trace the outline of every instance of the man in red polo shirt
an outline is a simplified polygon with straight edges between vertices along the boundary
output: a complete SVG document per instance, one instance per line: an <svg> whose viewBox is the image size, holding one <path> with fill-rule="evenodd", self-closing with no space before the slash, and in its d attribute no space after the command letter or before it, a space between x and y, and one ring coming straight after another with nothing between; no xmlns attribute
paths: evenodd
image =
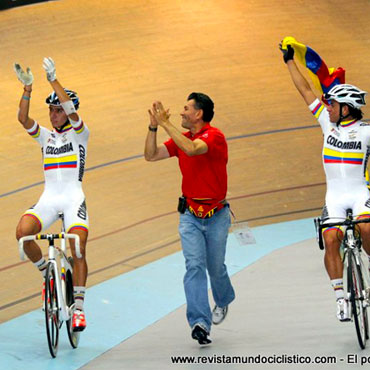
<svg viewBox="0 0 370 370"><path fill-rule="evenodd" d="M182 175L182 196L179 201L180 222L179 231L186 264L186 271L184 279L184 286L187 303L187 318L192 331L192 338L196 340L202 345L211 343L209 335L212 324L220 324L226 316L229 304L234 300L235 294L228 275L225 260L226 245L230 223L229 206L225 199L227 190L227 169L228 153L226 140L222 132L210 124L214 114L214 105L212 101L207 95L200 93L193 93L189 96L181 114L183 127L189 131L182 133L169 121L169 110L165 110L160 102L154 102L151 110L149 110L150 122L148 134L146 139L144 156L147 161L156 161L175 156L179 158L179 164ZM164 143L157 146L156 135L159 126L163 127L171 138ZM209 274L215 306L211 313L208 297L207 269Z"/></svg>

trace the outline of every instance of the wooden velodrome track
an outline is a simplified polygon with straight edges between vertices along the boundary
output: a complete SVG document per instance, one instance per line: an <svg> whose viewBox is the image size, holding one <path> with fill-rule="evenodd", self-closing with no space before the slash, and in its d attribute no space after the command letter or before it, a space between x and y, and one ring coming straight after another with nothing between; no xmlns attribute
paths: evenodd
<svg viewBox="0 0 370 370"><path fill-rule="evenodd" d="M177 233L178 216L175 211L180 190L180 176L176 159L155 163L146 163L142 156L148 121L147 111L153 100L159 99L171 110L173 122L179 124L179 115L188 94L193 91L205 92L213 98L216 112L213 124L222 129L229 140L229 200L238 221L249 220L251 226L317 215L322 207L325 188L321 159L322 140L320 131L292 84L278 48L279 40L289 35L310 46L321 54L329 66L347 68L347 81L370 92L369 60L370 56L370 4L368 0L349 2L345 0L282 1L252 0L124 0L101 1L97 0L63 0L14 9L0 12L0 100L1 104L0 169L0 244L0 323L41 306L40 276L30 262L20 262L15 237L15 227L23 211L41 196L43 178L39 146L26 133L16 119L18 102L23 90L13 71L13 62L31 67L35 78L30 115L44 125L49 126L48 111L44 101L50 90L41 65L44 56L51 56L56 62L58 77L62 84L77 91L81 100L80 114L91 130L84 186L90 218L90 240L87 251L89 270L88 287L181 249ZM167 136L159 131L158 142L163 141ZM369 119L368 108L363 111Z"/></svg>

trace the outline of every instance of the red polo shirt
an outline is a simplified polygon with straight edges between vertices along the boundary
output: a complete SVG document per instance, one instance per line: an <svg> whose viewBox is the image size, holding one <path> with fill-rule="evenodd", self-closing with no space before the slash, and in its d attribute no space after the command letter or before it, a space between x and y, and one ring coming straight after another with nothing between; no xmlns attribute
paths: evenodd
<svg viewBox="0 0 370 370"><path fill-rule="evenodd" d="M182 190L184 197L192 199L203 199L201 198L211 199L213 203L218 203L226 198L227 186L227 172L226 168L228 159L228 150L226 140L224 134L218 129L207 123L202 130L193 136L190 131L182 134L191 140L200 139L204 141L208 147L208 151L204 154L193 156L186 155L175 143L172 139L167 140L165 143L170 156L177 156L179 159L179 165L183 176L182 183Z"/></svg>

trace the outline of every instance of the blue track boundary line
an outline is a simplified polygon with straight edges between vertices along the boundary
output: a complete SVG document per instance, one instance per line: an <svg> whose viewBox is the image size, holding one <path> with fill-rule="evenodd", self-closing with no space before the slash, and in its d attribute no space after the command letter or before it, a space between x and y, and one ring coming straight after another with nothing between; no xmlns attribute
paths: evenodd
<svg viewBox="0 0 370 370"><path fill-rule="evenodd" d="M39 309L18 317L0 325L0 367L9 370L27 369L32 370L77 370L97 357L131 337L185 304L185 298L182 281L185 269L183 254L178 252L158 260L89 288L87 291L85 307L87 316L88 326L81 336L79 348L75 350L69 345L65 326L61 328L58 356L55 360L50 357L47 346L44 318L44 313ZM226 261L230 277L274 251L315 237L315 232L312 218L291 221L252 228L256 244L240 245L234 234L229 234Z"/></svg>

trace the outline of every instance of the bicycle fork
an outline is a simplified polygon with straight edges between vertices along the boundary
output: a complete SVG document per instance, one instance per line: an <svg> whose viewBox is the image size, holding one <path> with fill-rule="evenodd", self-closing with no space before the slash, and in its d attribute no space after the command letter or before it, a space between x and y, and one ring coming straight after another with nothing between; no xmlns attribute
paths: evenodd
<svg viewBox="0 0 370 370"><path fill-rule="evenodd" d="M355 262L357 266L358 266L360 271L362 271L364 276L364 274L368 271L365 267L361 258L361 245L357 246L357 243L360 243L360 241L354 237L353 230L351 229L347 231L347 249L350 249L355 258ZM363 286L363 289L361 293L363 307L365 308L370 306L370 287L368 286L366 287L363 281L361 285ZM366 277L362 276L362 280L367 280ZM353 279L356 279L356 276L352 276ZM350 291L349 293L349 300L350 298Z"/></svg>
<svg viewBox="0 0 370 370"><path fill-rule="evenodd" d="M63 322L68 320L71 318L70 309L66 305L66 274L71 273L72 269L66 257L64 252L65 248L62 247L61 249L55 247L53 238L49 238L49 263L53 264L54 266L56 277L54 283L56 286L56 291L60 294L57 294L57 307L59 311L59 317L61 318L59 326L61 326ZM56 258L59 253L60 259L60 273L59 270L58 263L56 262ZM61 240L65 242L64 238Z"/></svg>

